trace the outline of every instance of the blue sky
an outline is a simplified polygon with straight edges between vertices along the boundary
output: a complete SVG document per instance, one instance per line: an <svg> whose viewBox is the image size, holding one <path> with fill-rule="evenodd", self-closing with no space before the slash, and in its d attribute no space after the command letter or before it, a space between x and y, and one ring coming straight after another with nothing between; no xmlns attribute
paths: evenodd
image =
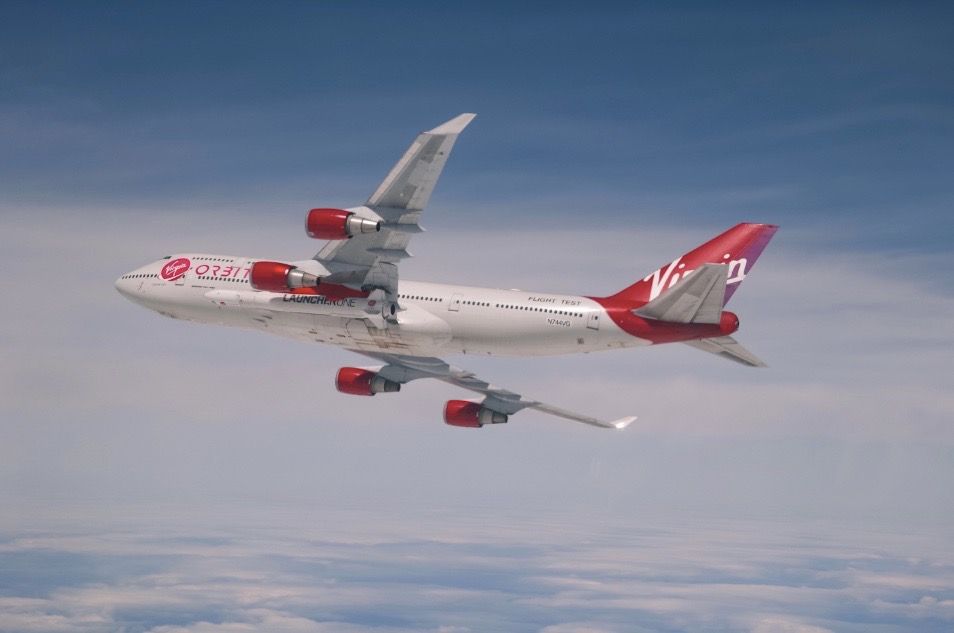
<svg viewBox="0 0 954 633"><path fill-rule="evenodd" d="M16 299L0 318L0 559L0 630L117 630L205 633L250 630L367 630L480 630L495 617L500 629L537 631L938 631L951 626L954 451L954 275L950 274L954 159L954 17L944 4L807 6L555 4L545 11L498 5L238 3L103 5L19 3L4 7L0 43L0 292ZM606 434L525 412L502 428L467 433L441 424L441 404L462 392L440 384L413 384L393 400L345 398L331 385L336 368L360 362L344 351L162 319L123 300L111 286L116 276L167 253L193 250L287 259L307 258L318 249L301 229L305 211L313 206L349 206L363 201L417 133L466 110L479 113L455 148L402 273L408 278L592 294L610 293L741 219L783 226L732 305L743 321L738 337L771 366L755 373L683 347L541 359L452 359L501 384L564 406L608 417L641 416L624 434ZM387 601L393 557L350 547L348 536L366 528L419 564L400 605ZM306 527L314 539L338 543L340 568L302 571L293 551ZM315 590L337 580L362 608L308 609ZM246 597L248 577L266 592L289 587L288 601ZM459 619L458 591L479 593L479 605ZM647 574L607 567L605 560L627 560ZM534 517L555 517L551 533ZM533 603L533 618L511 605ZM195 557L183 563L181 537ZM562 553L583 566L560 567ZM616 535L658 534L658 541ZM693 592L674 578L693 578Z"/></svg>
<svg viewBox="0 0 954 633"><path fill-rule="evenodd" d="M454 166L459 176L440 188L471 203L556 202L563 221L599 206L603 213L667 224L672 213L720 226L743 216L793 225L831 226L845 242L867 241L886 248L943 250L951 233L949 175L954 157L952 15L945 5L874 4L764 9L754 5L685 4L678 7L556 4L543 11L504 5L464 8L438 3L359 5L205 3L194 7L158 3L132 8L29 4L8 7L3 25L6 138L2 187L18 204L82 199L101 202L194 204L196 200L245 201L251 206L359 199L379 180L408 134L463 110L481 114Z"/></svg>

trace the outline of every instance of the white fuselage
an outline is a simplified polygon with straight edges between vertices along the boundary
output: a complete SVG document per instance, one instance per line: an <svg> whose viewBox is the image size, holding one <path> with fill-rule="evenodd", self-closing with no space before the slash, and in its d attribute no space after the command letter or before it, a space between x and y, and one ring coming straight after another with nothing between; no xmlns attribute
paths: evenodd
<svg viewBox="0 0 954 633"><path fill-rule="evenodd" d="M332 300L320 295L284 294L253 290L247 277L254 258L184 253L173 257L189 259L189 269L175 279L167 280L160 275L170 258L163 259L121 276L116 282L117 289L129 299L169 317L207 323L256 329L295 339L336 345L350 349L416 356L435 356L449 353L534 356L567 354L651 344L618 328L600 304L586 297L522 291L462 286L400 280L397 310L392 318L382 292L372 293L369 297Z"/></svg>

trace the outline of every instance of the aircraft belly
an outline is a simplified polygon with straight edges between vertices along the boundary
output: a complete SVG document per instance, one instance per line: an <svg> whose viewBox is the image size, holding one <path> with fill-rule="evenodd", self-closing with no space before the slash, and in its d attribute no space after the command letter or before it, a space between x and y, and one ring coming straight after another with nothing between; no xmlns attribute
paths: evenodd
<svg viewBox="0 0 954 633"><path fill-rule="evenodd" d="M584 321L571 321L567 326L564 320L538 316L510 319L490 319L483 315L456 313L436 315L418 305L408 303L397 315L397 323L386 321L379 314L370 314L366 306L355 307L291 302L284 298L255 293L227 291L210 292L196 288L196 292L168 291L159 296L145 297L140 301L165 315L186 320L238 327L253 328L287 338L334 345L353 349L425 356L455 353L512 356L550 356L643 345L648 343L618 330L608 318L597 331L586 326Z"/></svg>
<svg viewBox="0 0 954 633"><path fill-rule="evenodd" d="M257 329L285 338L329 344L355 349L417 355L433 355L442 353L452 336L447 322L415 306L399 312L397 323L387 321L378 313L370 313L363 304L356 310L344 306L305 302L298 304L288 299L265 294L216 290L212 292L206 288L194 293L186 293L179 289L153 301L154 305L149 306L167 316L187 320L214 324Z"/></svg>
<svg viewBox="0 0 954 633"><path fill-rule="evenodd" d="M260 318L265 329L279 335L366 351L387 351L393 353L413 355L434 355L444 351L446 342L450 340L450 329L445 322L421 310L408 310L398 314L398 324L379 318L361 318L289 312L262 314Z"/></svg>
<svg viewBox="0 0 954 633"><path fill-rule="evenodd" d="M390 323L388 328L408 349L420 354L424 353L433 354L439 353L451 341L452 335L450 325L444 320L417 306L411 305L397 314L397 324Z"/></svg>
<svg viewBox="0 0 954 633"><path fill-rule="evenodd" d="M576 328L567 328L560 326L551 326L535 322L513 323L496 323L486 320L461 320L454 324L454 337L452 346L458 351L465 353L500 355L557 355L583 351L582 347L587 343L586 334Z"/></svg>
<svg viewBox="0 0 954 633"><path fill-rule="evenodd" d="M385 350L397 353L406 353L408 348L407 344L400 336L396 328L388 327L378 327L367 319L348 319L345 328L350 342L349 346L356 349L371 351L380 351Z"/></svg>
<svg viewBox="0 0 954 633"><path fill-rule="evenodd" d="M474 315L461 314L451 322L455 334L447 350L469 354L483 354L507 356L553 356L651 344L634 337L616 327L609 319L598 328L587 326L588 320L567 320L541 315L496 320Z"/></svg>

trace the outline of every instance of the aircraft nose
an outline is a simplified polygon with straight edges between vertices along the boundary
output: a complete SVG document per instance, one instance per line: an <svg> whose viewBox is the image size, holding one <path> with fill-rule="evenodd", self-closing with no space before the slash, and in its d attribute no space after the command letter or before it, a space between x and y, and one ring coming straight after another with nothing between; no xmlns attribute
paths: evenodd
<svg viewBox="0 0 954 633"><path fill-rule="evenodd" d="M114 285L117 291L125 297L129 297L130 293L129 282L126 278L126 274L116 279Z"/></svg>

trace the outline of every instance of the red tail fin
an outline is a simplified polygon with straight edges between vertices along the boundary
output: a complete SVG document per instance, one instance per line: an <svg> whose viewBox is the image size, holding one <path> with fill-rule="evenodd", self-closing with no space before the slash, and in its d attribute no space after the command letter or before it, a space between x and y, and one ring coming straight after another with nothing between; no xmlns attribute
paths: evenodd
<svg viewBox="0 0 954 633"><path fill-rule="evenodd" d="M778 228L774 225L749 223L741 223L655 271L643 279L608 298L637 305L653 300L664 290L674 285L680 279L703 264L709 263L730 265L725 296L726 303L755 264L759 256Z"/></svg>

